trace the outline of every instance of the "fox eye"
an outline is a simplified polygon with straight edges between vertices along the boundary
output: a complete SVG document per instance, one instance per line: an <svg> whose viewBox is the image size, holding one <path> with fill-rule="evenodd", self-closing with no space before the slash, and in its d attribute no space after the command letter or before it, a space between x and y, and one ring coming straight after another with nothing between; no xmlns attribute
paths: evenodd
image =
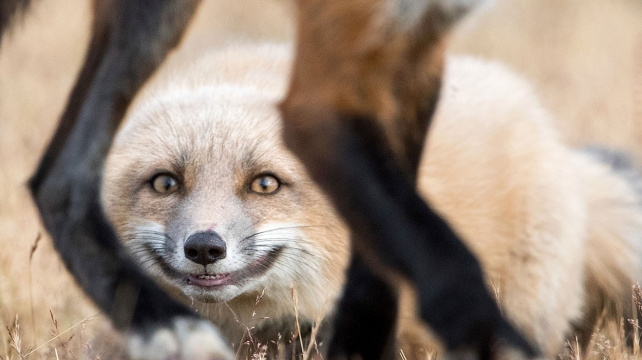
<svg viewBox="0 0 642 360"><path fill-rule="evenodd" d="M168 195L174 192L178 189L178 181L172 176L168 174L159 174L154 176L151 180L151 186L153 190L160 194Z"/></svg>
<svg viewBox="0 0 642 360"><path fill-rule="evenodd" d="M252 182L250 186L250 190L255 193L260 194L266 195L273 194L278 191L281 185L279 179L272 175L267 174L263 174L256 177Z"/></svg>

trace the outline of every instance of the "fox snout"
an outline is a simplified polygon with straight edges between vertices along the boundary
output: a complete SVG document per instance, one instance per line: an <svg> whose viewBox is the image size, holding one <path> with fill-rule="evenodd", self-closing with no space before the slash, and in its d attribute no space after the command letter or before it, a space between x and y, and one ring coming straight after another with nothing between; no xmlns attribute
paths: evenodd
<svg viewBox="0 0 642 360"><path fill-rule="evenodd" d="M202 232L197 232L189 236L184 245L184 253L186 258L200 265L206 266L226 257L226 244L216 232L210 231L206 231Z"/></svg>

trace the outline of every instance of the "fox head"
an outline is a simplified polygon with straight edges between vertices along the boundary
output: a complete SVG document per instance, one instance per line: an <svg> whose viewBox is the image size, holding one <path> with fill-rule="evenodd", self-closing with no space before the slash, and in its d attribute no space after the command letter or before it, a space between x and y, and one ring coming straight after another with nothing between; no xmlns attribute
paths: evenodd
<svg viewBox="0 0 642 360"><path fill-rule="evenodd" d="M105 210L128 249L150 274L174 292L200 302L218 302L256 296L263 292L277 303L292 304L291 287L296 287L302 312L320 310L304 307L319 307L325 297L332 302L340 290L348 257L349 244L347 231L321 192L308 176L302 164L285 147L281 138L281 120L275 105L285 90L290 51L286 47L268 45L249 49L233 48L206 56L143 93L129 111L124 126L117 135L106 163L102 196Z"/></svg>

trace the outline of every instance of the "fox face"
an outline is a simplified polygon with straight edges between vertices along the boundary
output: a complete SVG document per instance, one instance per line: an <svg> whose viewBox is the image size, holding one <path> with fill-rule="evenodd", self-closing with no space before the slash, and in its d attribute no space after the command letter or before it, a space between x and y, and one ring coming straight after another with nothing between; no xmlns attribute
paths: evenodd
<svg viewBox="0 0 642 360"><path fill-rule="evenodd" d="M274 105L283 86L266 80L262 83L271 90L256 90L262 79L254 79L253 86L216 80L196 90L192 86L176 85L173 90L160 95L152 91L134 108L116 139L106 165L103 196L104 206L121 237L136 259L168 289L193 301L206 303L255 298L260 293L287 309L292 307L291 288L302 285L297 291L301 313L319 317L324 298L333 301L338 294L348 256L347 234L332 208L295 156L287 151L281 139L281 122Z"/></svg>

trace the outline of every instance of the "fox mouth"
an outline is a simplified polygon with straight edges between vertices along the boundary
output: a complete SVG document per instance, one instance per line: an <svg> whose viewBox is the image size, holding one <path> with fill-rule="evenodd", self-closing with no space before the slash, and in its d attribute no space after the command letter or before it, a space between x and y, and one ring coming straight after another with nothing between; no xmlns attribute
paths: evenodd
<svg viewBox="0 0 642 360"><path fill-rule="evenodd" d="M279 247L271 250L261 256L242 269L233 272L217 274L189 274L186 278L186 284L204 288L215 288L230 285L237 285L246 280L263 275L274 263L278 258L284 247Z"/></svg>

